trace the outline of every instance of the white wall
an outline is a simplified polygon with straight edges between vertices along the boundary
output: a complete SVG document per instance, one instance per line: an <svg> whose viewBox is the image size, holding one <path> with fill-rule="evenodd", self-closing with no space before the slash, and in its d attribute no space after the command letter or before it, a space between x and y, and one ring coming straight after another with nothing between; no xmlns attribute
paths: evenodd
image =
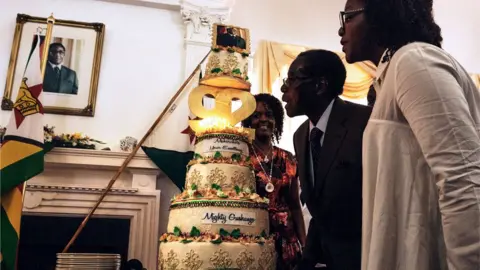
<svg viewBox="0 0 480 270"><path fill-rule="evenodd" d="M19 0L11 1L1 0L0 17L0 34L3 38L0 44L0 80L2 87L6 79L8 64L15 25L16 13L23 13L35 16L48 17L52 11L56 18L90 22L104 22L106 29L96 108L95 117L66 116L46 114L45 123L56 127L56 132L83 132L92 137L117 145L119 140L128 135L140 139L183 81L184 55L184 25L179 12L96 1L66 0ZM10 112L0 110L0 125L4 126L8 123Z"/></svg>
<svg viewBox="0 0 480 270"><path fill-rule="evenodd" d="M339 43L340 39L337 34L339 27L339 11L344 10L345 0L237 0L231 15L231 24L243 26L250 29L253 47L257 45L259 39L263 39L285 43L302 45L331 50L340 51L341 47ZM480 23L480 0L466 0L456 1L452 6L452 0L434 0L435 17L443 32L444 42L444 48L460 61L470 73L480 73L480 37L478 27Z"/></svg>

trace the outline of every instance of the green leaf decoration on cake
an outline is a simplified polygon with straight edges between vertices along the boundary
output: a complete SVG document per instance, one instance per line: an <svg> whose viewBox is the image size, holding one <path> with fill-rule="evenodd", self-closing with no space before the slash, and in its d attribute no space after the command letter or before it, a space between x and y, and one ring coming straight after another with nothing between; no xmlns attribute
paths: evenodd
<svg viewBox="0 0 480 270"><path fill-rule="evenodd" d="M267 236L266 232L264 231L266 230L263 230L260 235L261 237L266 238Z"/></svg>
<svg viewBox="0 0 480 270"><path fill-rule="evenodd" d="M249 56L249 53L244 52L240 54L243 56L241 57L245 57L244 58Z"/></svg>
<svg viewBox="0 0 480 270"><path fill-rule="evenodd" d="M232 155L231 158L233 161L241 161L241 157L242 158L240 154L236 153Z"/></svg>
<svg viewBox="0 0 480 270"><path fill-rule="evenodd" d="M219 233L222 237L226 237L229 236L230 233L222 228L220 228Z"/></svg>
<svg viewBox="0 0 480 270"><path fill-rule="evenodd" d="M180 241L182 242L180 243L186 244L191 242L194 240L188 239L184 239Z"/></svg>
<svg viewBox="0 0 480 270"><path fill-rule="evenodd" d="M211 73L221 73L222 71L222 69L217 67L218 68L213 68L211 71Z"/></svg>
<svg viewBox="0 0 480 270"><path fill-rule="evenodd" d="M240 187L237 185L235 185L234 189L237 194L238 194L242 191Z"/></svg>
<svg viewBox="0 0 480 270"><path fill-rule="evenodd" d="M241 75L242 73L239 68L234 69L232 70L232 74L234 74Z"/></svg>
<svg viewBox="0 0 480 270"><path fill-rule="evenodd" d="M215 52L219 52L220 50L220 48L212 48L212 51Z"/></svg>
<svg viewBox="0 0 480 270"><path fill-rule="evenodd" d="M179 227L174 227L174 235L178 237L179 235L180 237L181 231Z"/></svg>
<svg viewBox="0 0 480 270"><path fill-rule="evenodd" d="M226 49L228 50L227 51L230 53L234 53L236 51L232 48L230 47Z"/></svg>
<svg viewBox="0 0 480 270"><path fill-rule="evenodd" d="M193 183L191 186L191 190L195 190L194 191L198 189L196 188L198 188L196 184Z"/></svg>
<svg viewBox="0 0 480 270"><path fill-rule="evenodd" d="M199 163L202 164L208 164L208 161L204 160L203 160Z"/></svg>
<svg viewBox="0 0 480 270"><path fill-rule="evenodd" d="M197 153L194 154L194 158L195 160L199 159L203 159L202 155L201 155Z"/></svg>
<svg viewBox="0 0 480 270"><path fill-rule="evenodd" d="M245 80L248 81L249 79L248 75L247 77L246 75Z"/></svg>
<svg viewBox="0 0 480 270"><path fill-rule="evenodd" d="M240 229L236 228L238 229L234 229L231 233L230 235L234 238L237 239L240 237Z"/></svg>
<svg viewBox="0 0 480 270"><path fill-rule="evenodd" d="M219 185L214 183L214 184L211 185L211 188L217 190L218 190L222 187Z"/></svg>
<svg viewBox="0 0 480 270"><path fill-rule="evenodd" d="M222 158L222 154L218 151L216 153L215 151L214 158L214 159L218 159Z"/></svg>
<svg viewBox="0 0 480 270"><path fill-rule="evenodd" d="M196 237L200 236L200 230L194 226L193 226L191 230L190 235L192 237Z"/></svg>
<svg viewBox="0 0 480 270"><path fill-rule="evenodd" d="M247 162L249 162L251 160L250 156L247 156L245 160Z"/></svg>

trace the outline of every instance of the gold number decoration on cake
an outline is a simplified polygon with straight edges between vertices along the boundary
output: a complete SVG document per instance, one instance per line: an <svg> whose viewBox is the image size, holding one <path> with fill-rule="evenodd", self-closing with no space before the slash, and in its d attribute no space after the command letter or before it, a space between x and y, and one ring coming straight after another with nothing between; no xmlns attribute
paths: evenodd
<svg viewBox="0 0 480 270"><path fill-rule="evenodd" d="M210 259L210 261L214 267L222 269L231 267L233 263L232 259L230 257L229 253L223 250L224 249L220 249L214 253Z"/></svg>
<svg viewBox="0 0 480 270"><path fill-rule="evenodd" d="M189 107L192 113L203 120L190 120L189 123L190 127L197 133L204 131L209 128L219 128L232 127L244 119L248 117L255 111L256 105L255 99L250 92L232 88L219 88L203 85L201 85L192 90L189 96ZM215 103L214 108L210 109L204 108L203 99L206 95L215 98ZM240 100L242 104L240 108L232 112L232 100Z"/></svg>

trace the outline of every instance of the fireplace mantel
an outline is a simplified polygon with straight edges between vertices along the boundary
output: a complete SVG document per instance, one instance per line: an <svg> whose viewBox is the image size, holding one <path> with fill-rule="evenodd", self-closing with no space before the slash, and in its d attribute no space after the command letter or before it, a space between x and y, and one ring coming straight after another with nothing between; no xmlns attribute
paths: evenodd
<svg viewBox="0 0 480 270"><path fill-rule="evenodd" d="M23 210L25 214L36 215L86 216L108 184L110 180L130 153L122 152L61 148L55 148L45 155L45 168L44 172L28 181L26 190ZM95 217L117 217L131 219L129 242L129 259L135 258L141 260L147 269L157 269L157 248L159 235L160 199L160 190L156 190L157 177L161 172L141 150L130 162L100 206L95 213Z"/></svg>

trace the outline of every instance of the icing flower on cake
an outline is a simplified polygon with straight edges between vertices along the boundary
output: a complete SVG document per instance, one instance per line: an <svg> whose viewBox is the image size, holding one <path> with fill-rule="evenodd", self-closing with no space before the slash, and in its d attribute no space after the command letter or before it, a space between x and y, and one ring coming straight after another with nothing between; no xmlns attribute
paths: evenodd
<svg viewBox="0 0 480 270"><path fill-rule="evenodd" d="M216 194L217 194L218 197L223 198L227 198L228 196L221 190L217 190Z"/></svg>

